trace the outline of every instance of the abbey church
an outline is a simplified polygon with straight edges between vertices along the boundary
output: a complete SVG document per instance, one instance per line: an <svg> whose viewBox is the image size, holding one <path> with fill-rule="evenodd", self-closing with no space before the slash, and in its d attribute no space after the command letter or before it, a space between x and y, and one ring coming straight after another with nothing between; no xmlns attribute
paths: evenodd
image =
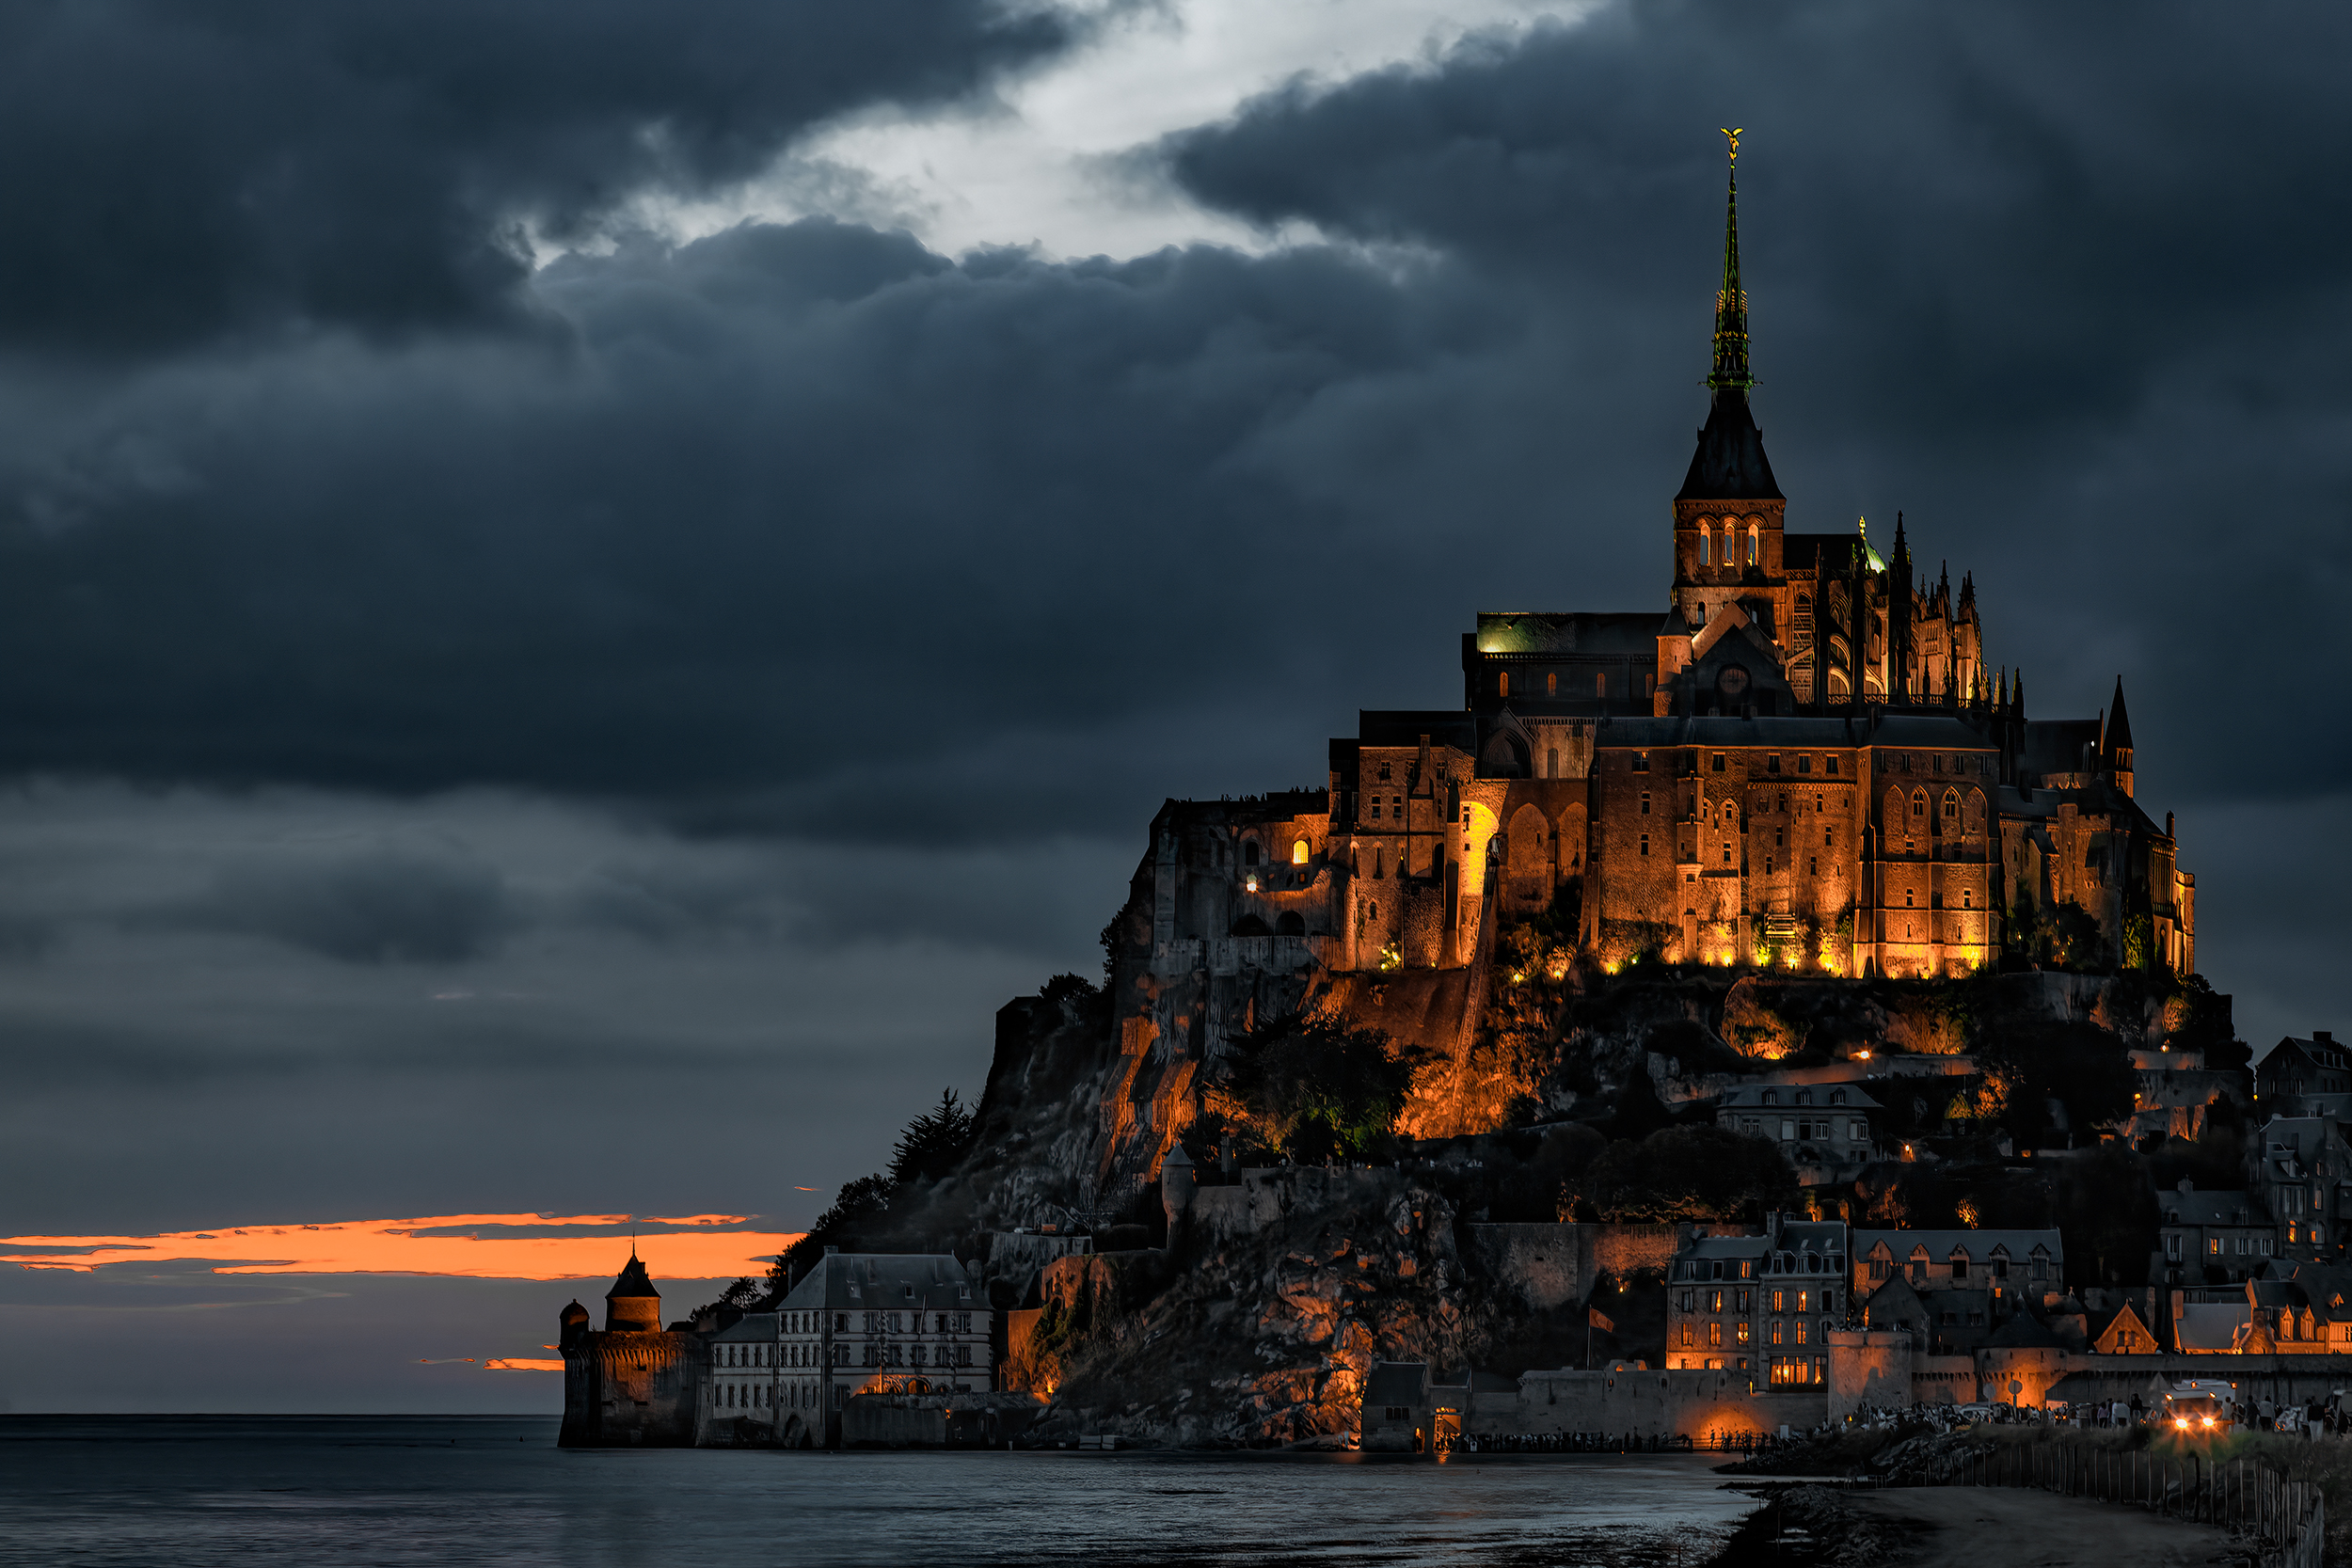
<svg viewBox="0 0 2352 1568"><path fill-rule="evenodd" d="M1900 518L1883 556L1860 529L1794 533L1752 411L1747 309L1740 273L1735 176L1729 198L1707 418L1669 512L1670 577L1660 608L1624 611L1484 611L1463 640L1460 709L1363 711L1356 735L1330 741L1327 789L1165 805L1108 942L1124 1076L1105 1113L1106 1168L1150 1163L1201 1066L1260 1021L1316 1004L1362 1017L1406 994L1431 1039L1474 1016L1500 929L1539 916L1573 935L1580 958L1611 972L1637 958L1826 976L1945 977L2027 960L2024 935L2059 912L2090 930L2107 965L2195 970L2194 879L2177 867L2172 818L2154 819L2135 799L2133 741L2122 689L2096 718L2028 719L2024 677L1988 668L1975 583L1923 580Z"/></svg>

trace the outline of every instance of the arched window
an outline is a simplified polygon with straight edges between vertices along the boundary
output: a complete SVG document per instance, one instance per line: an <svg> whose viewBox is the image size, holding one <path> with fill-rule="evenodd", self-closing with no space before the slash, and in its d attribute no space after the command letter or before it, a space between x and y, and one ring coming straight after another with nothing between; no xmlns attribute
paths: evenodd
<svg viewBox="0 0 2352 1568"><path fill-rule="evenodd" d="M1760 536L1758 528L1755 519L1751 519L1747 533L1746 547L1746 563L1752 566L1758 564L1760 560Z"/></svg>
<svg viewBox="0 0 2352 1568"><path fill-rule="evenodd" d="M1558 686L1558 676L1556 672L1548 672L1546 677L1547 694L1550 696L1556 696Z"/></svg>
<svg viewBox="0 0 2352 1568"><path fill-rule="evenodd" d="M1253 839L1246 839L1244 847L1244 862L1246 865L1254 866L1260 863L1260 850L1258 843Z"/></svg>
<svg viewBox="0 0 2352 1568"><path fill-rule="evenodd" d="M1510 677L1508 670L1499 673L1498 679L1498 690L1500 696L1507 698L1510 691Z"/></svg>
<svg viewBox="0 0 2352 1568"><path fill-rule="evenodd" d="M1738 564L1737 528L1737 519L1725 518L1724 524L1724 533L1722 562L1726 566Z"/></svg>
<svg viewBox="0 0 2352 1568"><path fill-rule="evenodd" d="M1911 816L1917 820L1924 820L1927 816L1927 797L1923 790L1915 792L1912 800Z"/></svg>
<svg viewBox="0 0 2352 1568"><path fill-rule="evenodd" d="M1698 565L1703 566L1709 564L1712 523L1712 518L1702 517L1697 521L1698 534Z"/></svg>
<svg viewBox="0 0 2352 1568"><path fill-rule="evenodd" d="M1947 791L1943 800L1941 816L1947 832L1957 832L1960 819L1960 803L1957 792Z"/></svg>
<svg viewBox="0 0 2352 1568"><path fill-rule="evenodd" d="M1292 864L1301 866L1307 864L1310 858L1310 848L1308 841L1302 838L1294 842L1292 852Z"/></svg>

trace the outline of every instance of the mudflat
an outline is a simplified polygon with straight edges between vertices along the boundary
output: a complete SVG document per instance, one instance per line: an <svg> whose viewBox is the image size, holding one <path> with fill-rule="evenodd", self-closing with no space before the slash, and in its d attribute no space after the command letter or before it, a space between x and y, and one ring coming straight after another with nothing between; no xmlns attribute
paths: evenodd
<svg viewBox="0 0 2352 1568"><path fill-rule="evenodd" d="M2136 1568L2185 1568L2243 1560L2226 1534L2217 1528L2155 1516L2143 1510L2023 1489L1954 1486L1904 1488L1847 1493L1843 1498L1855 1514L1899 1530L1904 1546L1888 1563L1905 1568L1980 1568L1992 1561L2008 1568L2073 1568L2080 1564L2127 1563Z"/></svg>

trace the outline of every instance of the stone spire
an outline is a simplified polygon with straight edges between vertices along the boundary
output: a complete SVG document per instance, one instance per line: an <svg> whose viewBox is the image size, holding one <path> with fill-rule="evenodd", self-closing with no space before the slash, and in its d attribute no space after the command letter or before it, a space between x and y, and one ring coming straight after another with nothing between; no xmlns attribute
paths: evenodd
<svg viewBox="0 0 2352 1568"><path fill-rule="evenodd" d="M1730 501L1782 499L1747 403L1747 390L1756 383L1750 370L1746 295L1740 285L1736 207L1736 159L1739 131L1726 129L1734 166L1728 195L1723 282L1717 297L1711 370L1705 383L1711 390L1709 412L1677 500Z"/></svg>
<svg viewBox="0 0 2352 1568"><path fill-rule="evenodd" d="M1728 144L1729 167L1723 282L1717 297L1712 369L1706 384L1712 388L1744 391L1756 384L1750 367L1746 296L1741 286L1737 221L1736 163L1740 129L1724 129Z"/></svg>

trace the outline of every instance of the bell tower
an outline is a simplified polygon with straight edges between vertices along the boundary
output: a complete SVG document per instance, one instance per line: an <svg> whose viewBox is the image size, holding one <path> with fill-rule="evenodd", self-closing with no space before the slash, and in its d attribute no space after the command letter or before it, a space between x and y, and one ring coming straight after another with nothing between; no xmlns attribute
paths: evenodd
<svg viewBox="0 0 2352 1568"><path fill-rule="evenodd" d="M1741 283L1737 216L1736 162L1740 130L1725 129L1730 162L1722 286L1716 298L1709 411L1685 480L1674 501L1674 610L1687 626L1697 629L1729 604L1740 604L1786 650L1790 644L1783 549L1785 507L1748 404L1748 392L1756 382L1751 372L1746 296Z"/></svg>

